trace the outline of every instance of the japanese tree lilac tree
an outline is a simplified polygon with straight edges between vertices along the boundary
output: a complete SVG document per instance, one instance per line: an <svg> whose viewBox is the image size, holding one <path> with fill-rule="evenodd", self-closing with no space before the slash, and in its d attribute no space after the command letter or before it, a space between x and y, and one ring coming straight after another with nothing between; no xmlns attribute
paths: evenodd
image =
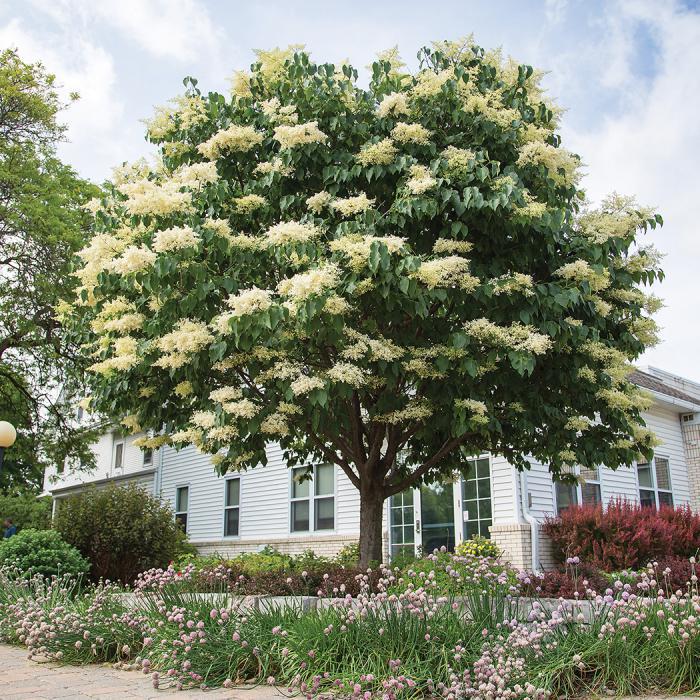
<svg viewBox="0 0 700 700"><path fill-rule="evenodd" d="M210 454L219 471L243 470L265 462L265 443L279 441L291 466L321 461L337 464L360 492L361 564L381 559L382 508L385 499L419 483L437 480L466 469L468 456L488 450L503 455L519 468L528 468L528 454L547 464L556 477L569 465L627 465L655 444L640 415L647 401L627 379L633 361L655 338L653 311L658 302L639 288L661 277L656 251L637 242L641 233L662 223L659 216L615 195L596 210L585 208L577 157L560 147L556 110L543 95L537 71L484 51L469 40L422 49L417 72L409 72L393 50L372 64L369 86L362 88L351 65L315 64L302 49L259 51L250 72L235 74L231 97L201 93L194 79L186 79L187 92L157 113L148 126L148 138L159 147L161 158L153 167L140 163L116 171L112 187L95 206L94 238L81 253L79 295L61 310L93 359L92 405L135 431L154 431L140 442L149 446L194 444Z"/></svg>

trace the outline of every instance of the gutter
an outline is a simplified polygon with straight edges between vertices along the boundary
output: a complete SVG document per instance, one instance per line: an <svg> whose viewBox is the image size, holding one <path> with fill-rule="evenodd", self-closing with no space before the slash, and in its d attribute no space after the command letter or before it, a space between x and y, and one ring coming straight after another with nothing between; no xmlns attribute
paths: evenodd
<svg viewBox="0 0 700 700"><path fill-rule="evenodd" d="M642 389L650 394L661 403L668 404L683 409L688 412L700 412L700 403L691 402L675 397L643 387L641 387Z"/></svg>
<svg viewBox="0 0 700 700"><path fill-rule="evenodd" d="M111 482L120 481L147 476L155 473L156 469L150 468L124 474L115 475L110 477L100 479L56 488L49 492L49 495L53 495L60 494L76 490L84 489L94 485L103 485Z"/></svg>
<svg viewBox="0 0 700 700"><path fill-rule="evenodd" d="M159 499L161 498L162 482L162 476L163 454L165 447L164 445L157 450L158 455L157 456L156 470L155 471L153 488L154 496Z"/></svg>
<svg viewBox="0 0 700 700"><path fill-rule="evenodd" d="M524 471L520 471L520 485L522 509L524 519L530 525L531 537L532 573L538 571L538 553L539 545L538 522L536 518L530 513L527 498L528 491L527 486L526 475Z"/></svg>

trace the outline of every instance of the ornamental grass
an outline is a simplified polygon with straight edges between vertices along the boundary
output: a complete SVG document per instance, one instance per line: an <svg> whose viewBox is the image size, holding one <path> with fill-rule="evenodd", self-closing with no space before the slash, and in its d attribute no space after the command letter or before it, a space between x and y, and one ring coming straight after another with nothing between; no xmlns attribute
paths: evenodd
<svg viewBox="0 0 700 700"><path fill-rule="evenodd" d="M651 565L645 570L611 582L604 590L595 591L579 572L579 564L573 557L569 563L570 574L586 591L571 600L538 599L541 578L485 558L437 553L406 568L355 574L357 594L344 593L330 576L322 579L312 607L306 597L291 594L283 601L238 597L226 567L211 567L204 594L192 567L147 572L132 590L108 583L83 588L71 577L25 580L8 570L0 573L0 640L26 646L32 654L72 663L110 662L123 667L141 669L157 688L230 687L252 683L276 685L309 698L335 697L391 700L409 698L473 698L513 700L571 697L591 692L626 694L657 690L668 692L700 689L700 605L694 561L690 563L691 579L677 592L670 586L669 571Z"/></svg>

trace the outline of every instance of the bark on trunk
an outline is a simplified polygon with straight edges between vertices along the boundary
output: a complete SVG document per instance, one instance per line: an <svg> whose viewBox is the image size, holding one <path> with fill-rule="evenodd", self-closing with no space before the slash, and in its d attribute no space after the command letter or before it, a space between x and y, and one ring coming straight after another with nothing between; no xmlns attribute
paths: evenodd
<svg viewBox="0 0 700 700"><path fill-rule="evenodd" d="M382 487L360 489L360 554L359 567L365 568L382 562L382 521L384 498Z"/></svg>

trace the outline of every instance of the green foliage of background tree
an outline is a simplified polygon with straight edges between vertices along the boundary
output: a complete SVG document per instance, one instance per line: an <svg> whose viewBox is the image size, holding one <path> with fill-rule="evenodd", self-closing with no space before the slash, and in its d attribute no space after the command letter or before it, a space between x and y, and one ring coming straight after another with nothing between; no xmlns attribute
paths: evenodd
<svg viewBox="0 0 700 700"><path fill-rule="evenodd" d="M34 529L41 530L51 528L52 501L50 497L37 498L33 492L25 492L17 495L0 495L0 523L6 518L10 518L18 530L27 529Z"/></svg>
<svg viewBox="0 0 700 700"><path fill-rule="evenodd" d="M19 430L17 443L8 454L5 468L0 479L0 488L13 491L40 486L46 463L62 464L67 454L89 464L92 456L87 447L90 436L75 431L70 422L72 412L65 400L71 393L72 378L80 377L74 370L78 356L66 340L54 310L55 304L73 289L75 280L70 276L70 266L74 255L85 243L90 216L81 207L98 192L97 188L78 177L72 168L62 163L56 156L56 145L66 130L56 119L63 106L55 90L55 78L40 64L27 64L11 49L0 52L0 416L13 422Z"/></svg>
<svg viewBox="0 0 700 700"><path fill-rule="evenodd" d="M193 551L167 503L162 502L137 485L120 486L111 483L106 489L91 488L61 500L54 521L54 528L91 563L90 575L95 580L108 579L131 584L139 573L153 567L165 567L179 556Z"/></svg>
<svg viewBox="0 0 700 700"><path fill-rule="evenodd" d="M265 443L279 440L290 465L321 461L337 464L360 492L361 564L381 558L382 507L385 499L419 483L439 480L468 468L467 456L487 451L502 454L521 470L529 467L528 454L548 465L556 477L570 465L630 464L640 451L649 454L655 438L641 426L645 399L626 378L632 361L654 340L654 324L648 314L658 303L637 287L661 277L656 251L637 246L637 234L662 222L660 217L619 196L611 197L599 211L582 207L578 158L560 147L556 110L544 97L534 70L467 42L439 43L418 53L420 69L412 75L392 50L373 64L368 88L359 87L355 68L314 63L301 49L260 51L251 72L234 75L232 98L200 92L194 79L186 79L187 93L156 114L147 131L163 159L152 169L143 162L122 170L96 213L94 238L82 256L80 296L68 314L93 361L93 405L136 430L164 431L140 444L193 444L210 453L221 473L266 463Z"/></svg>

